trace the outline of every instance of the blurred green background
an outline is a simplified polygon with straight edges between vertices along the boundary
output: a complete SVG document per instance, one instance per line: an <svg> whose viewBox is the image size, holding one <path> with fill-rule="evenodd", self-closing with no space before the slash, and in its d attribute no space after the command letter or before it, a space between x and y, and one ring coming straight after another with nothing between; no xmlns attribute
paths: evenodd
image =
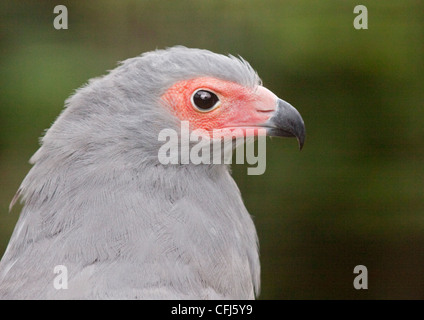
<svg viewBox="0 0 424 320"><path fill-rule="evenodd" d="M237 0L215 1L1 1L0 58L0 256L4 252L18 216L20 206L8 214L8 205L30 167L28 160L38 147L38 139L60 113L65 99L90 78L102 75L115 67L117 62L150 50L181 44L244 57L258 72L266 87L294 105L302 113L307 129L307 141L302 152L298 151L295 140L272 139L267 145L267 170L263 176L247 176L245 166L233 165L233 172L249 211L254 217L261 244L262 282L261 299L424 299L424 1L353 1L329 0L245 1ZM53 8L59 4L68 6L69 30L55 30ZM355 290L353 268L361 264L369 269L369 290ZM368 30L355 30L353 9L358 3L368 7Z"/></svg>

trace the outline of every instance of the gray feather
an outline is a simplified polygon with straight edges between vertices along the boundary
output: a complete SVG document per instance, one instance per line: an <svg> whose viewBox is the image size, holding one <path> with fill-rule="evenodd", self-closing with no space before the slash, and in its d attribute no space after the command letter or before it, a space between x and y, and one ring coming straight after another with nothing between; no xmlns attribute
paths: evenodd
<svg viewBox="0 0 424 320"><path fill-rule="evenodd" d="M138 299L252 299L258 293L260 272L256 232L251 218L243 204L239 190L230 175L226 165L161 165L157 158L159 131L166 127L178 129L179 121L160 105L159 96L176 81L202 76L211 76L254 87L260 83L258 76L245 61L203 50L175 47L165 50L154 51L126 61L103 77L92 80L67 100L65 109L42 139L42 145L30 160L33 166L20 187L18 194L25 204L7 249L0 263L0 298L13 299L33 298L38 299ZM56 290L52 284L57 275L53 272L55 265L65 265L69 270L68 290Z"/></svg>

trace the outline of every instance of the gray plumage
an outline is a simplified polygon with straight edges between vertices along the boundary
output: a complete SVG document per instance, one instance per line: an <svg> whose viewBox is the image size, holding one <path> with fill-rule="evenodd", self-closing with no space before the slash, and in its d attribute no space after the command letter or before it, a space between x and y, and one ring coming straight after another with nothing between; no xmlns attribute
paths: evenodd
<svg viewBox="0 0 424 320"><path fill-rule="evenodd" d="M226 165L161 165L156 156L161 143L157 139L159 131L165 128L173 128L178 131L180 121L160 106L160 95L176 81L202 76L210 76L254 87L261 83L258 77L246 61L229 56L220 55L204 50L176 47L152 52L127 60L104 77L92 80L67 100L65 109L42 139L42 145L30 160L33 166L17 192L25 204L7 249L0 263L0 299L59 299L63 298L112 299L253 299L258 292L260 272L256 232L251 218L244 205L239 191ZM68 290L56 290L53 285L56 265L65 265L68 270Z"/></svg>

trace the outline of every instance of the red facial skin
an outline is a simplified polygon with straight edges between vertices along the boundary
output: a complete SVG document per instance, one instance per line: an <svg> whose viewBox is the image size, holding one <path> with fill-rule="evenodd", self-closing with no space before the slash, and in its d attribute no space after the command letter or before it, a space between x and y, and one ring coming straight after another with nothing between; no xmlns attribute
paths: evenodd
<svg viewBox="0 0 424 320"><path fill-rule="evenodd" d="M189 121L191 130L202 129L208 131L224 129L229 130L237 128L242 129L243 135L258 135L258 128L265 123L272 115L276 109L277 103L277 97L270 91L262 86L258 86L252 89L245 87L233 82L218 79L210 77L202 77L178 82L168 89L161 98L176 116L182 121ZM191 99L194 92L199 89L204 89L214 92L218 97L220 101L220 105L210 111L200 111L192 104ZM246 133L246 129L254 129L256 130L249 130Z"/></svg>

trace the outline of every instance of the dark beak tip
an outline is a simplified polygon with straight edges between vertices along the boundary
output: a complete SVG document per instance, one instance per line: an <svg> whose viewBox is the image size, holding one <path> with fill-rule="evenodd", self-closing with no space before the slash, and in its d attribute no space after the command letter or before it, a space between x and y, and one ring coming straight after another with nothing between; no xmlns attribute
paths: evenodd
<svg viewBox="0 0 424 320"><path fill-rule="evenodd" d="M299 112L291 105L283 100L278 99L277 109L274 115L269 119L267 123L270 128L268 132L270 136L292 137L296 137L299 145L299 150L302 150L305 140L306 134L304 122Z"/></svg>
<svg viewBox="0 0 424 320"><path fill-rule="evenodd" d="M296 137L298 142L299 147L299 151L302 151L305 141L306 137L304 126L301 128L303 128L302 133Z"/></svg>
<svg viewBox="0 0 424 320"><path fill-rule="evenodd" d="M302 151L304 144L304 140L302 140L298 139L299 151Z"/></svg>

